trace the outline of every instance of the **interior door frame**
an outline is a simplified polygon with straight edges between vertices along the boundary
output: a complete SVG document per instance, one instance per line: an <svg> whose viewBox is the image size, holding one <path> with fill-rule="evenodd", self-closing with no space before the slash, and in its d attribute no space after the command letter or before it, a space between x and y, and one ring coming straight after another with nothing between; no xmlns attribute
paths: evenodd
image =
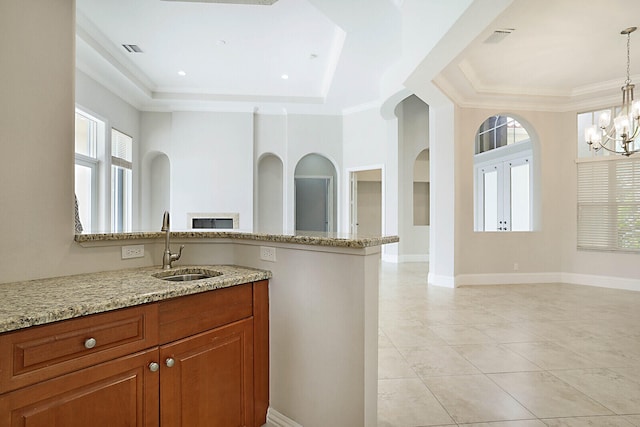
<svg viewBox="0 0 640 427"><path fill-rule="evenodd" d="M345 206L349 207L348 211L346 215L348 219L346 223L349 223L349 232L353 234L357 234L357 173L367 171L380 170L381 194L381 234L386 235L386 209L385 174L385 169L383 164L376 164L374 165L364 166L349 168L346 169L349 179L346 184L348 187L345 193L347 198ZM352 184L356 181L355 185Z"/></svg>

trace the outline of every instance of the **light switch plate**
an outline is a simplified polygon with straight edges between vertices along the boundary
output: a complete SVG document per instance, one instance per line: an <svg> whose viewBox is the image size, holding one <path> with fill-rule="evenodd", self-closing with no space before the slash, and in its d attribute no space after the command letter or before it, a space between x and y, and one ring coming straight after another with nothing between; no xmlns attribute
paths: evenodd
<svg viewBox="0 0 640 427"><path fill-rule="evenodd" d="M126 259L144 257L144 245L131 245L127 246L123 246L121 247L122 253L122 259Z"/></svg>

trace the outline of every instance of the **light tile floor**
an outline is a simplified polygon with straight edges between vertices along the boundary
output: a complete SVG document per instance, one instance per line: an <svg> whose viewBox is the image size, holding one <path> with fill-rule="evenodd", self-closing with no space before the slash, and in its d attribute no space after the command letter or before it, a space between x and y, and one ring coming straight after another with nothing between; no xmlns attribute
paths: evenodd
<svg viewBox="0 0 640 427"><path fill-rule="evenodd" d="M380 291L378 427L447 426L521 427L640 426L640 292L561 284L462 287L455 289L426 286L428 265L421 263L394 264L382 263Z"/></svg>

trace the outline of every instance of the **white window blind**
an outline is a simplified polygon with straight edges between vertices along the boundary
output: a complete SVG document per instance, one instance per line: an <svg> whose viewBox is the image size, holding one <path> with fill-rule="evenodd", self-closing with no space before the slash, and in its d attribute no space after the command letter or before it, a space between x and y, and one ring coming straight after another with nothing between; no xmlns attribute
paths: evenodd
<svg viewBox="0 0 640 427"><path fill-rule="evenodd" d="M578 218L577 245L579 249L587 249L617 251L629 251L640 252L640 158L632 157L623 159L582 162L578 163Z"/></svg>
<svg viewBox="0 0 640 427"><path fill-rule="evenodd" d="M132 169L132 151L133 141L131 137L112 128L111 152L112 158L112 164L123 167L123 168Z"/></svg>

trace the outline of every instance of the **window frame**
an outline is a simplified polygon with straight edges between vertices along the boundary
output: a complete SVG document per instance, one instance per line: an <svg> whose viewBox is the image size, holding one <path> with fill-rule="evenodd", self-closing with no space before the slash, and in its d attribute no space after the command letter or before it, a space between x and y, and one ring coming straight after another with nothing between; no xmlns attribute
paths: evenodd
<svg viewBox="0 0 640 427"><path fill-rule="evenodd" d="M525 142L526 146L521 146L517 149L526 148L515 152L488 156L489 158L474 164L475 189L474 218L474 232L533 232L533 153L530 143ZM529 230L512 230L511 205L511 168L524 164L529 164L529 187L528 192L529 206ZM497 215L496 222L498 230L485 230L485 203L484 174L492 172L491 168L497 172ZM503 147L492 151L505 150L509 147ZM517 143L510 146L517 147Z"/></svg>
<svg viewBox="0 0 640 427"><path fill-rule="evenodd" d="M83 233L116 232L125 232L132 231L134 225L134 206L136 171L134 138L127 133L111 126L108 119L97 114L81 105L75 104L75 114L97 123L93 127L95 131L96 142L95 147L95 157L88 156L74 151L74 178L75 176L75 164L91 168L91 224L83 225ZM130 171L128 176L129 182L127 191L125 196L128 198L127 219L125 227L118 229L115 221L117 214L113 211L117 207L113 201L113 190L115 173L114 168L124 169ZM131 160L126 160L112 155L112 141L115 131L131 140Z"/></svg>
<svg viewBox="0 0 640 427"><path fill-rule="evenodd" d="M103 178L102 162L104 160L101 154L106 144L106 135L107 124L105 120L87 109L80 106L76 105L75 109L74 120L79 115L85 119L92 122L91 129L93 141L93 146L89 153L95 155L93 156L80 153L75 151L75 134L74 137L74 194L75 192L75 165L89 168L91 172L90 194L90 224L82 224L84 232L92 232L100 227L103 218L100 207L103 201L100 184Z"/></svg>

